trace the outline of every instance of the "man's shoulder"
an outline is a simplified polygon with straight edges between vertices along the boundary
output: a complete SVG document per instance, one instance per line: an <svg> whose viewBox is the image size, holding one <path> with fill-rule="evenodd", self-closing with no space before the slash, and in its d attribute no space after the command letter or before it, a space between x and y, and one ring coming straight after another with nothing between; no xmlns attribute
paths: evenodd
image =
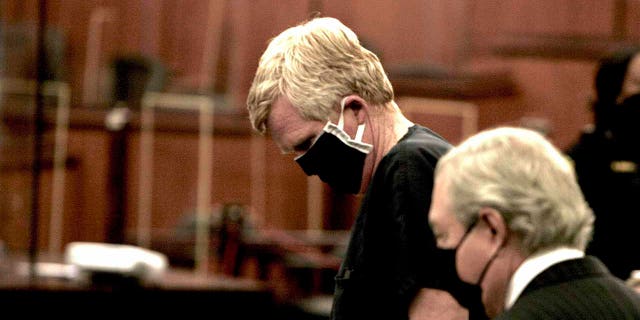
<svg viewBox="0 0 640 320"><path fill-rule="evenodd" d="M389 152L390 155L430 155L438 158L448 151L452 146L448 141L430 129L419 125L412 126L407 133Z"/></svg>
<svg viewBox="0 0 640 320"><path fill-rule="evenodd" d="M509 310L495 319L597 319L597 316L583 318L585 314L594 315L621 316L625 314L631 314L640 315L640 298L628 288L618 279L611 275L600 261L592 257L568 260L555 265L554 266L564 270L556 270L552 267L543 272L539 278L546 278L536 285L530 284L523 294ZM529 290L532 286L535 290Z"/></svg>

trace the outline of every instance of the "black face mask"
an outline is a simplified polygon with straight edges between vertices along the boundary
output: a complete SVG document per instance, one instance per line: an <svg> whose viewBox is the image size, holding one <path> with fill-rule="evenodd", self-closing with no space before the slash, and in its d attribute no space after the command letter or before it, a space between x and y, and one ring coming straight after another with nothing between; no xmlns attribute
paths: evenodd
<svg viewBox="0 0 640 320"><path fill-rule="evenodd" d="M347 133L342 130L343 115L341 111L339 124L337 126L329 122L324 127L323 132L309 149L303 154L295 159L308 176L314 175L318 175L322 181L329 184L336 192L357 194L360 190L361 186L364 165L366 156L373 149L372 145L361 142L362 135L364 130L364 124L359 126L355 139L351 139Z"/></svg>
<svg viewBox="0 0 640 320"><path fill-rule="evenodd" d="M444 275L448 275L450 279L454 279L454 282L449 285L448 290L461 306L465 307L469 312L469 320L477 320L488 319L482 301L482 289L480 286L481 281L485 274L489 264L483 269L480 281L476 284L472 284L462 281L457 274L456 259L457 250L464 241L471 230L475 227L477 220L468 227L459 243L455 248L447 249L437 249L439 258L443 267L442 272Z"/></svg>

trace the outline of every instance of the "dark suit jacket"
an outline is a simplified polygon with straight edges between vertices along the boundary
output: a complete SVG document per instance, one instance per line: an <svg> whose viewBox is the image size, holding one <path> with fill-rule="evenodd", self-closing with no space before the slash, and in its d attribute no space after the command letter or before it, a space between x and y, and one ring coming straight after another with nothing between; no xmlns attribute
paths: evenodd
<svg viewBox="0 0 640 320"><path fill-rule="evenodd" d="M535 319L561 319L565 320L606 319L640 319L640 295L627 286L619 279L613 276L597 258L590 256L564 261L550 267L534 278L527 286L511 308L494 319L516 319L520 320Z"/></svg>

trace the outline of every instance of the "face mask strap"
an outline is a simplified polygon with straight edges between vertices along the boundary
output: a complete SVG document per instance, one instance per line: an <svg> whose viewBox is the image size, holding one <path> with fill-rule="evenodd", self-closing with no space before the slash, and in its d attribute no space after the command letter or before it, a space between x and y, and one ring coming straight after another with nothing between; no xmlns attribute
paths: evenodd
<svg viewBox="0 0 640 320"><path fill-rule="evenodd" d="M362 141L362 139L365 127L365 123L358 125L357 131L354 140L360 142Z"/></svg>
<svg viewBox="0 0 640 320"><path fill-rule="evenodd" d="M341 101L341 110L339 119L337 127L338 126L342 131L344 128L344 112L345 104L347 97L344 97ZM356 134L353 140L354 140L361 143L365 128L365 123L358 125L357 129Z"/></svg>
<svg viewBox="0 0 640 320"><path fill-rule="evenodd" d="M344 126L344 112L345 104L347 97L344 97L341 101L340 106L341 104L340 118L339 116L338 127L339 128L342 130Z"/></svg>
<svg viewBox="0 0 640 320"><path fill-rule="evenodd" d="M495 260L502 249L502 245L490 258L489 260L481 272L477 284L479 286L481 286L482 282L483 282L489 268L494 261Z"/></svg>
<svg viewBox="0 0 640 320"><path fill-rule="evenodd" d="M489 268L494 261L497 257L500 252L501 251L502 251L505 246L506 238L505 238L499 247L490 258L488 262L483 269L478 280L477 285L481 285L484 280L484 279Z"/></svg>

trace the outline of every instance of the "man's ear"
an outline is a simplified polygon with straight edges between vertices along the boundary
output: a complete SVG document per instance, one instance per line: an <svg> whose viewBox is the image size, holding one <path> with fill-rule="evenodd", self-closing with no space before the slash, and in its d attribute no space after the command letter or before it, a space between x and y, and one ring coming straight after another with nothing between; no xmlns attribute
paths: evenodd
<svg viewBox="0 0 640 320"><path fill-rule="evenodd" d="M501 213L497 210L493 208L487 207L482 207L479 212L479 217L486 226L488 231L491 233L492 237L491 241L496 243L498 245L503 245L506 241L507 236L508 232L508 228L506 223Z"/></svg>
<svg viewBox="0 0 640 320"><path fill-rule="evenodd" d="M354 114L357 120L358 125L364 123L366 118L366 115L368 111L369 107L368 103L361 97L359 95L351 94L353 95L346 96L343 100L345 112L350 111Z"/></svg>

